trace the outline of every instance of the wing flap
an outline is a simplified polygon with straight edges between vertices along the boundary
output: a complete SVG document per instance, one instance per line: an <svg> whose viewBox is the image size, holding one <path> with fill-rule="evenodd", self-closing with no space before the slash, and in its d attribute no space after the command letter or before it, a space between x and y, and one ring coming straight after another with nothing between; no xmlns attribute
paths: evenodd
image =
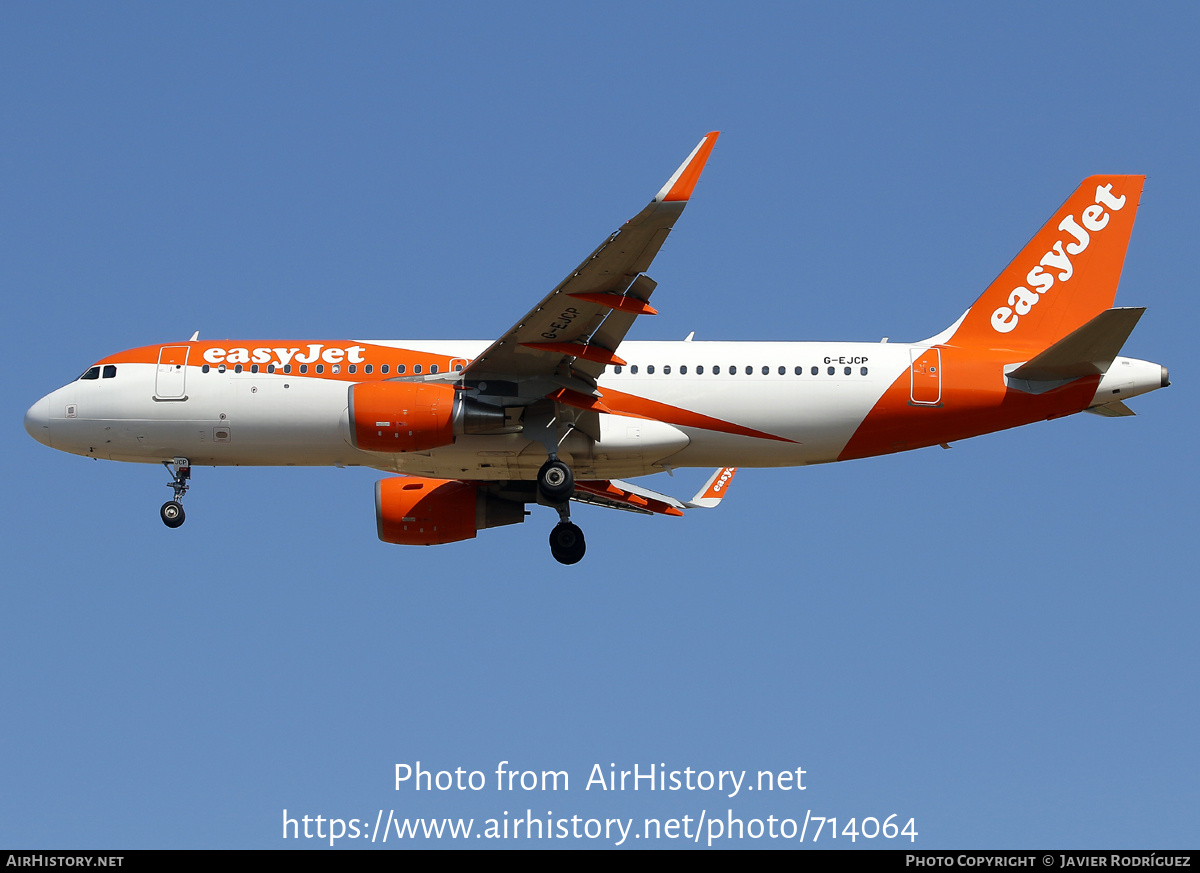
<svg viewBox="0 0 1200 873"><path fill-rule="evenodd" d="M659 514L682 517L684 505L673 498L620 480L576 481L574 500L646 514Z"/></svg>

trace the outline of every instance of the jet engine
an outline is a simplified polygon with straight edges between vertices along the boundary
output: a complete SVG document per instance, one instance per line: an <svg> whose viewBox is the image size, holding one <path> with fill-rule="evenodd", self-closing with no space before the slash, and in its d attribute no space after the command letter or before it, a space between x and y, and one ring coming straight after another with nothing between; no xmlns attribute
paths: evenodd
<svg viewBox="0 0 1200 873"><path fill-rule="evenodd" d="M489 433L505 430L505 410L463 396L449 385L394 381L357 383L349 389L349 441L357 448L369 451L396 453L427 450L452 444L457 435Z"/></svg>
<svg viewBox="0 0 1200 873"><path fill-rule="evenodd" d="M377 483L375 494L378 535L383 542L407 545L436 545L474 538L478 530L522 522L525 516L524 505L490 495L477 484L410 476L385 478Z"/></svg>

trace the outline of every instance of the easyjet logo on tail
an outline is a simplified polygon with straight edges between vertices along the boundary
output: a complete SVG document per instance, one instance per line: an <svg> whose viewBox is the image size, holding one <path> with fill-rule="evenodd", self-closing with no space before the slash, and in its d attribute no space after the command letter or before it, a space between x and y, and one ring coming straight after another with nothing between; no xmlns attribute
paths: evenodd
<svg viewBox="0 0 1200 873"><path fill-rule="evenodd" d="M1110 183L1103 186L1097 186L1093 205L1084 208L1078 221L1074 215L1067 215L1058 226L1058 230L1070 235L1069 240L1057 240L1052 248L1044 254L1038 264L1027 273L1026 281L1032 288L1020 285L1009 294L1006 306L1000 306L993 311L990 322L996 332L1007 334L1016 328L1022 316L1027 315L1056 281L1063 282L1069 281L1074 273L1071 257L1081 255L1092 241L1090 234L1102 231L1109 224L1110 214L1104 210L1120 211L1126 203L1126 196L1115 197Z"/></svg>

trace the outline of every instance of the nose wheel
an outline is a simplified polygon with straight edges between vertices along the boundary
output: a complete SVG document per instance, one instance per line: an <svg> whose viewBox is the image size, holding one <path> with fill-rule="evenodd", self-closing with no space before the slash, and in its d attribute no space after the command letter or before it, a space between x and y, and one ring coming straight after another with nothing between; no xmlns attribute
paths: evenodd
<svg viewBox="0 0 1200 873"><path fill-rule="evenodd" d="M185 520L185 514L181 501L188 489L191 476L189 460L185 458L174 458L171 462L166 461L162 462L164 466L172 476L172 481L166 484L173 489L173 499L163 504L160 510L160 517L166 526L173 529L182 525Z"/></svg>
<svg viewBox="0 0 1200 873"><path fill-rule="evenodd" d="M173 529L182 525L185 520L185 513L181 504L176 501L170 501L162 505L160 511L160 515L164 524L168 527Z"/></svg>

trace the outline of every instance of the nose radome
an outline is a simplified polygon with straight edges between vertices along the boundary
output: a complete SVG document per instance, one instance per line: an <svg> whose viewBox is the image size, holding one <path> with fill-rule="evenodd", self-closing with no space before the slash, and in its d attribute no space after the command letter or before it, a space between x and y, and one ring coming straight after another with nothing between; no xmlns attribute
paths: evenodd
<svg viewBox="0 0 1200 873"><path fill-rule="evenodd" d="M50 446L50 425L49 402L48 397L44 397L31 406L25 414L24 425L27 432L36 440L45 445Z"/></svg>

